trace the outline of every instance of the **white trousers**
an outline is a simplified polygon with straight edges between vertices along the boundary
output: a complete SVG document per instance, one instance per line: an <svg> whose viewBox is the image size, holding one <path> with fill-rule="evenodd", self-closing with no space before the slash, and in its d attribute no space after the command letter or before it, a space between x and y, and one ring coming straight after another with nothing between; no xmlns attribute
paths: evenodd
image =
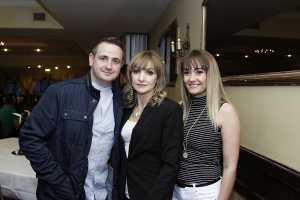
<svg viewBox="0 0 300 200"><path fill-rule="evenodd" d="M182 188L175 185L175 190L174 188L173 196L172 200L216 200L218 196L220 189L221 184L221 180L220 180L215 183L211 184L207 186L199 187L188 187Z"/></svg>

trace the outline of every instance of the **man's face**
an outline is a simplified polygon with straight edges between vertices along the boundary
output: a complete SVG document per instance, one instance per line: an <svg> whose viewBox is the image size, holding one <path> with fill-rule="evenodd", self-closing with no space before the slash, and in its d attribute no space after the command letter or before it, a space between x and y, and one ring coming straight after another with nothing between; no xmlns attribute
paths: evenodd
<svg viewBox="0 0 300 200"><path fill-rule="evenodd" d="M89 58L89 64L91 68L91 79L96 82L102 84L110 85L118 76L119 75L122 64L123 51L120 47L114 44L109 43L105 42L101 42L98 46L96 54L90 53Z"/></svg>

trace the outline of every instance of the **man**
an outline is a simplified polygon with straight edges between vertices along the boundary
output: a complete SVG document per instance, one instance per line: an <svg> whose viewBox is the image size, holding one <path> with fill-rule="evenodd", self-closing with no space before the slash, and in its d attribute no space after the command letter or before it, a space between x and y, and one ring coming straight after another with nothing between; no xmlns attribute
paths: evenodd
<svg viewBox="0 0 300 200"><path fill-rule="evenodd" d="M30 161L32 166L36 173L38 179L37 194L37 198L43 200L53 199L62 200L105 200L107 197L107 191L106 182L108 175L108 162L113 144L117 139L118 129L122 114L121 95L114 81L118 76L122 65L123 57L122 45L120 41L113 37L103 39L97 44L89 55L89 59L90 71L86 77L79 79L69 80L52 85L45 92L21 130L20 143L20 147L26 156ZM112 159L112 165L118 162Z"/></svg>

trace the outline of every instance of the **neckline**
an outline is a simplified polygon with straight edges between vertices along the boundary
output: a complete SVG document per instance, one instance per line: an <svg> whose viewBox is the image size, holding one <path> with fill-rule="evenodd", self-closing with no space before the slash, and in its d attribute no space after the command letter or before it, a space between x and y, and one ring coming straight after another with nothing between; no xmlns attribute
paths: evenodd
<svg viewBox="0 0 300 200"><path fill-rule="evenodd" d="M191 99L192 102L205 101L206 101L206 95L204 96L193 96Z"/></svg>
<svg viewBox="0 0 300 200"><path fill-rule="evenodd" d="M138 121L133 121L128 119L127 122L132 124L136 124L137 122Z"/></svg>
<svg viewBox="0 0 300 200"><path fill-rule="evenodd" d="M111 85L107 85L101 84L95 81L92 81L92 85L96 90L101 91L106 91L111 89L113 87Z"/></svg>

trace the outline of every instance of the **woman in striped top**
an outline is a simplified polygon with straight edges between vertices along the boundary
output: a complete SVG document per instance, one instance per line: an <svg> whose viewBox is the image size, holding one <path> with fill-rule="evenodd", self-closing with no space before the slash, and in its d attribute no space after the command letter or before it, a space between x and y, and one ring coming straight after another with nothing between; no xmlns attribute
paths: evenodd
<svg viewBox="0 0 300 200"><path fill-rule="evenodd" d="M216 60L209 52L202 50L193 50L183 61L180 69L182 86L181 90L183 102L184 136L183 145L183 150L180 162L180 166L177 177L177 182L173 196L173 200L225 200L229 199L234 184L239 153L239 145L240 135L239 118L233 106L228 99L225 93Z"/></svg>

